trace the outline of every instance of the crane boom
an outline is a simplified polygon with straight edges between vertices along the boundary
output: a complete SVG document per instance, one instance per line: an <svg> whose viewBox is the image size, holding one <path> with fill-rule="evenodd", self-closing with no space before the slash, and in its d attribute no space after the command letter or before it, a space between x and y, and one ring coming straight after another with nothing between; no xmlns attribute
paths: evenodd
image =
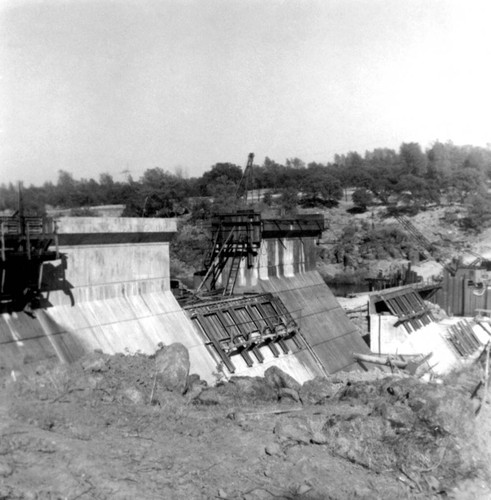
<svg viewBox="0 0 491 500"><path fill-rule="evenodd" d="M247 163L242 175L241 179L237 187L235 198L240 199L245 192L245 198L247 202L247 194L249 189L253 184L253 167L254 153L249 153Z"/></svg>

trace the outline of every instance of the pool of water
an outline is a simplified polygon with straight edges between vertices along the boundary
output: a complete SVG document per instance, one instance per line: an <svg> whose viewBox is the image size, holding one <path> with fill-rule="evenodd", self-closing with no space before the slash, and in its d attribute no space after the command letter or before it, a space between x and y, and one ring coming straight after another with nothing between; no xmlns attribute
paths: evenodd
<svg viewBox="0 0 491 500"><path fill-rule="evenodd" d="M327 284L335 296L342 297L346 297L352 294L367 292L369 291L369 285L364 283L358 284L354 284L339 283L335 284Z"/></svg>

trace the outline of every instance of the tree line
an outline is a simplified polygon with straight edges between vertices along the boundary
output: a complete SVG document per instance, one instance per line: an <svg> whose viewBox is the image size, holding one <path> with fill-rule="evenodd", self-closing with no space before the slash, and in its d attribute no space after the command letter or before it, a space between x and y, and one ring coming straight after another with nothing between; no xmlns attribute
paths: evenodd
<svg viewBox="0 0 491 500"><path fill-rule="evenodd" d="M264 190L261 201L268 205L278 203L289 210L297 204L331 206L345 196L348 189L354 189L353 200L359 207L364 208L375 202L389 205L396 203L414 211L433 205L452 203L465 204L479 216L491 220L487 184L491 177L491 149L472 146L457 146L450 142L436 142L425 151L417 142L402 143L399 150L381 148L366 152L363 156L357 152L334 156L334 161L325 163L305 162L298 158L289 158L282 164L266 157L261 165L254 165L252 178L249 184L249 189ZM28 212L43 213L46 206L78 210L95 205L122 204L126 206L123 216L166 217L191 212L198 217L205 217L214 211L233 209L243 172L241 167L231 163L216 163L200 177L186 178L179 173L171 173L159 167L146 170L139 180L134 180L130 175L125 182L116 182L110 174L104 173L97 179L75 179L72 173L61 170L56 183L48 182L41 186L29 186L22 189L25 208ZM16 210L18 202L18 187L10 183L0 185L0 210Z"/></svg>

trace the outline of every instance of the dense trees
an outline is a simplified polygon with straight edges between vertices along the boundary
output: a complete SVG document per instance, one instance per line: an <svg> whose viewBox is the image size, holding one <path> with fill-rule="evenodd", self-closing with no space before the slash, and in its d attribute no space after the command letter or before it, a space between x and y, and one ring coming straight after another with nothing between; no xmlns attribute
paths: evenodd
<svg viewBox="0 0 491 500"><path fill-rule="evenodd" d="M309 202L314 204L320 202L328 203L338 201L342 196L342 187L341 183L336 177L329 173L329 169L318 164L310 164L308 168L304 173L302 178L297 186L299 186L304 198Z"/></svg>
<svg viewBox="0 0 491 500"><path fill-rule="evenodd" d="M421 178L424 177L427 172L427 167L428 159L421 149L420 145L416 143L403 143L400 148L400 153L401 169L403 174L410 175Z"/></svg>
<svg viewBox="0 0 491 500"><path fill-rule="evenodd" d="M372 194L367 189L363 188L359 188L353 192L352 196L352 200L355 206L360 208L361 210L365 211L370 204L372 203L373 199Z"/></svg>
<svg viewBox="0 0 491 500"><path fill-rule="evenodd" d="M334 161L329 163L306 162L296 157L286 159L284 165L266 156L262 165L255 165L251 189L268 189L263 205L279 205L289 211L296 202L310 205L329 206L341 199L351 188L355 194L353 200L361 209L372 203L397 204L418 210L431 204L457 203L466 205L473 214L485 214L479 219L487 221L488 209L487 184L491 177L491 149L436 142L425 151L415 141L401 144L398 151L380 148L365 152L363 156L356 151L334 156ZM232 210L237 203L236 196L243 172L241 167L225 162L213 165L200 178L184 178L180 173L171 173L159 167L147 169L138 181L130 177L124 182L116 182L109 173L102 173L97 181L93 179L75 179L70 172L60 169L57 183L46 183L40 187L24 187L25 206L28 210L39 213L47 205L63 208L85 207L103 204L125 204L125 216L171 216L191 211L196 218L205 217L216 210ZM18 189L10 183L0 185L0 210L17 209Z"/></svg>

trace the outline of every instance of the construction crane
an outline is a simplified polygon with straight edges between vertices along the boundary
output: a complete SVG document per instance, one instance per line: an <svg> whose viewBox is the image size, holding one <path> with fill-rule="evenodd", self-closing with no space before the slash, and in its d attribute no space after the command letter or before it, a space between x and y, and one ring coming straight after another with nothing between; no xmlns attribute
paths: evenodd
<svg viewBox="0 0 491 500"><path fill-rule="evenodd" d="M253 167L254 153L249 153L247 163L239 183L236 190L235 196L238 201L242 199L245 195L245 204L247 204L248 192L250 188L253 188Z"/></svg>

